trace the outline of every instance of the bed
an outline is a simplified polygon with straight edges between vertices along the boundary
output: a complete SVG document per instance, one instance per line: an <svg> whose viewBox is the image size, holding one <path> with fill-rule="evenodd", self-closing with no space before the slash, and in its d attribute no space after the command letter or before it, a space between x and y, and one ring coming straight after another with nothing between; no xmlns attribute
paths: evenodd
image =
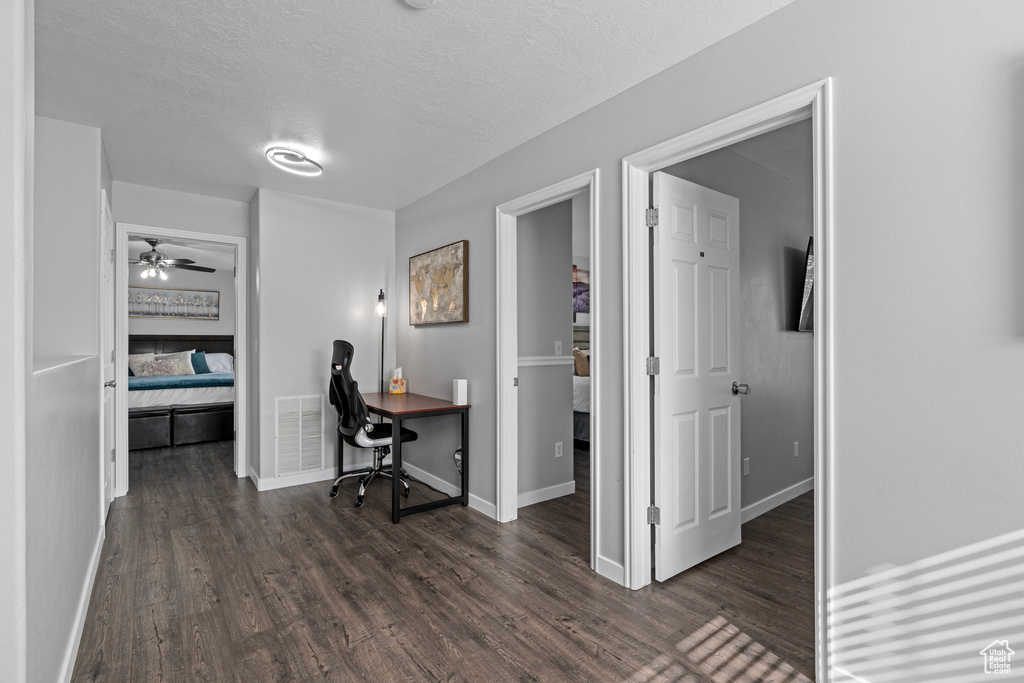
<svg viewBox="0 0 1024 683"><path fill-rule="evenodd" d="M590 412L591 378L573 375L573 439L590 442Z"/></svg>
<svg viewBox="0 0 1024 683"><path fill-rule="evenodd" d="M148 408L165 405L189 405L234 402L234 373L209 373L194 375L180 375L149 377L129 377L129 389L128 402L129 408Z"/></svg>
<svg viewBox="0 0 1024 683"><path fill-rule="evenodd" d="M171 375L128 378L129 450L135 450L234 439L234 372L212 372L195 375ZM129 354L167 354L190 350L234 355L234 340L232 335L129 335Z"/></svg>

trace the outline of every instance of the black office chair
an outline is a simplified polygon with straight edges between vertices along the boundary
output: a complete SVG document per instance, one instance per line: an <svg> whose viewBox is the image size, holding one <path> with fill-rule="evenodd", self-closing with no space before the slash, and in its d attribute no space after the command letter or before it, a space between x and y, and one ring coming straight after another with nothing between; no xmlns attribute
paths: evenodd
<svg viewBox="0 0 1024 683"><path fill-rule="evenodd" d="M382 461L390 455L390 447L393 442L393 425L389 423L371 423L367 407L359 391L357 382L352 378L350 370L355 348L347 341L337 340L333 344L333 351L329 397L338 414L338 433L345 443L357 448L373 448L374 462L373 466L343 474L334 483L330 493L331 498L337 497L341 480L356 476L360 477L360 485L355 504L357 508L362 507L367 486L377 476L390 478L394 476L391 465L385 466ZM402 444L418 439L418 433L402 427L400 434ZM408 474L403 469L398 474L404 496L409 496ZM339 470L344 465L339 461Z"/></svg>

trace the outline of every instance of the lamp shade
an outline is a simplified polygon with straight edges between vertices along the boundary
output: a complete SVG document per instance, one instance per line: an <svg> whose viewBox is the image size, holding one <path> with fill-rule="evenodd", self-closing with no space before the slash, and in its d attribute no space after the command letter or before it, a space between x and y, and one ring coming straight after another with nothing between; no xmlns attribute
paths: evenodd
<svg viewBox="0 0 1024 683"><path fill-rule="evenodd" d="M387 311L387 301L384 294L383 290L380 290L379 296L378 296L375 308L375 315L380 318L386 317Z"/></svg>

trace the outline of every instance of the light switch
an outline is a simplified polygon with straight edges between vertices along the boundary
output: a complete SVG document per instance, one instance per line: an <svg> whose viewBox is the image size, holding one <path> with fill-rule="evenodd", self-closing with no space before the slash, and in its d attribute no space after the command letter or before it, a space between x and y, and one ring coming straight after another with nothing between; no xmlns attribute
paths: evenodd
<svg viewBox="0 0 1024 683"><path fill-rule="evenodd" d="M556 342L555 340L555 355L558 356L562 355L562 342L561 340L557 340Z"/></svg>

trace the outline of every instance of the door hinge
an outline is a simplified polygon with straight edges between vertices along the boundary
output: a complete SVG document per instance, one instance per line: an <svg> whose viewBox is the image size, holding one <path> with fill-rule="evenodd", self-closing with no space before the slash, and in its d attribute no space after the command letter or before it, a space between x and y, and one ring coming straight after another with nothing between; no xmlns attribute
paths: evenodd
<svg viewBox="0 0 1024 683"><path fill-rule="evenodd" d="M659 216L659 212L658 208L650 208L646 210L646 217L645 221L648 228L653 228L658 226Z"/></svg>
<svg viewBox="0 0 1024 683"><path fill-rule="evenodd" d="M647 524L660 525L660 508L651 504L647 509Z"/></svg>
<svg viewBox="0 0 1024 683"><path fill-rule="evenodd" d="M116 263L115 250L111 248L109 255L111 265L112 264Z"/></svg>
<svg viewBox="0 0 1024 683"><path fill-rule="evenodd" d="M116 358L114 349L113 351L112 349L110 357L110 362L115 362Z"/></svg>
<svg viewBox="0 0 1024 683"><path fill-rule="evenodd" d="M513 380L513 385L514 387L518 387L519 385L519 378L517 377L516 376Z"/></svg>
<svg viewBox="0 0 1024 683"><path fill-rule="evenodd" d="M660 357L647 357L646 364L646 374L652 376L656 376L660 374Z"/></svg>
<svg viewBox="0 0 1024 683"><path fill-rule="evenodd" d="M237 431L236 429L233 433L233 439L237 441Z"/></svg>

